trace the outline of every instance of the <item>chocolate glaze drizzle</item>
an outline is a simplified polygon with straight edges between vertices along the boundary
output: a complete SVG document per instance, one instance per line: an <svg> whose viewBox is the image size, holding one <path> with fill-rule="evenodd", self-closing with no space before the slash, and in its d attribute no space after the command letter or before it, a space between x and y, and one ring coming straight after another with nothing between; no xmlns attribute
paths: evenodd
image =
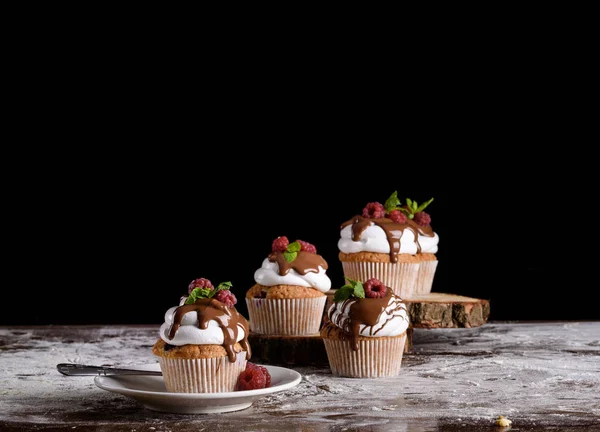
<svg viewBox="0 0 600 432"><path fill-rule="evenodd" d="M352 349L357 352L358 348L358 342L360 326L364 324L365 326L370 327L369 332L370 335L376 335L379 331L385 327L388 322L398 316L394 316L394 312L405 309L405 305L399 299L394 309L389 311L390 317L378 330L374 331L374 327L378 322L382 313L386 310L391 297L394 295L392 290L388 288L385 296L381 298L371 298L359 299L352 297L345 300L342 304L341 313L337 315L335 321L330 321L350 336ZM342 323L342 319L346 314L350 317Z"/></svg>
<svg viewBox="0 0 600 432"><path fill-rule="evenodd" d="M359 241L362 233L372 223L382 228L386 235L390 248L390 259L393 263L397 262L400 248L400 240L405 230L409 230L413 232L417 249L417 253L421 253L421 246L418 241L418 234L429 237L433 237L434 233L431 226L424 227L409 219L403 224L395 222L387 218L368 218L358 215L340 225L342 229L349 225L352 225L352 241Z"/></svg>
<svg viewBox="0 0 600 432"><path fill-rule="evenodd" d="M233 307L229 307L215 299L204 298L196 300L193 304L179 306L175 310L172 324L169 330L168 336L171 340L180 326L184 315L189 312L196 311L198 316L198 321L197 326L201 329L207 329L209 321L213 320L217 322L223 331L224 339L223 347L225 348L230 362L235 362L236 356L234 349L239 333L239 327L242 327L244 331L244 337L239 343L246 352L246 358L248 361L251 357L251 348L247 339L249 332L249 325L246 319Z"/></svg>
<svg viewBox="0 0 600 432"><path fill-rule="evenodd" d="M309 272L319 273L319 266L327 271L328 265L322 256L314 253L299 251L295 259L291 263L286 260L282 252L273 252L268 257L269 261L278 263L279 273L282 276L286 275L291 268L300 274L304 275Z"/></svg>

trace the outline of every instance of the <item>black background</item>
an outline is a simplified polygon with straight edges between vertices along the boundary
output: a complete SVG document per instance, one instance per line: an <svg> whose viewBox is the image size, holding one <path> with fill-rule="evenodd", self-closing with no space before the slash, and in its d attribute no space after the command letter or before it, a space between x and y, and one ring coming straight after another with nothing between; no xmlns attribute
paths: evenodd
<svg viewBox="0 0 600 432"><path fill-rule="evenodd" d="M308 138L293 145L283 142L270 145L236 143L202 144L183 153L145 149L131 153L100 152L93 157L79 157L30 174L34 181L26 194L6 195L13 200L11 228L5 232L12 245L5 261L5 286L0 324L161 324L165 310L176 304L192 279L205 276L215 284L231 280L240 311L246 314L244 294L254 284L253 275L269 252L273 238L282 235L311 242L329 263L328 273L334 287L343 285L342 269L336 255L340 224L359 212L370 200L383 202L396 189L402 201L407 197L420 202L434 198L428 209L439 237L438 268L432 290L491 300L491 320L599 319L598 309L581 295L588 287L586 257L573 252L578 242L573 224L565 222L560 208L565 185L549 152L542 163L536 153L502 153L485 146L466 148L439 146L372 139L345 145L333 145Z"/></svg>
<svg viewBox="0 0 600 432"><path fill-rule="evenodd" d="M488 35L463 31L439 38L423 35L398 49L397 44L339 45L294 45L279 48L250 45L250 37L189 47L180 41L132 44L107 40L66 50L78 42L70 36L58 45L50 38L36 38L22 61L12 62L1 164L2 271L0 324L62 324L161 323L166 309L177 303L192 278L207 277L215 283L230 280L244 312L244 295L276 235L312 242L329 263L329 274L334 286L344 283L336 252L340 224L360 211L367 202L385 200L394 190L419 202L435 197L429 211L440 239L434 291L491 299L491 319L600 319L593 299L596 294L595 247L597 160L590 137L595 136L593 111L588 109L595 78L583 41L565 42L565 30L551 19L542 31L529 24Z"/></svg>
<svg viewBox="0 0 600 432"><path fill-rule="evenodd" d="M70 58L42 77L29 73L7 121L18 138L3 147L1 212L3 250L0 324L64 324L161 323L166 309L176 304L192 279L204 276L216 283L231 280L240 311L245 312L244 293L254 284L253 274L269 252L273 238L282 235L311 242L328 262L334 288L344 283L337 248L340 224L361 211L367 202L385 200L393 191L420 202L434 197L429 212L440 239L434 291L490 299L492 320L599 319L600 314L594 304L597 161L585 131L592 115L579 106L576 95L586 95L584 69L557 62L554 43L508 53L502 62L494 50L465 51L460 59L452 46L441 59L412 64L403 77L394 69L324 73L313 65L269 71L228 68L205 71L212 79L198 77L196 69L178 77L176 71L122 59L117 67L112 57L103 69L82 67L69 74L60 73Z"/></svg>

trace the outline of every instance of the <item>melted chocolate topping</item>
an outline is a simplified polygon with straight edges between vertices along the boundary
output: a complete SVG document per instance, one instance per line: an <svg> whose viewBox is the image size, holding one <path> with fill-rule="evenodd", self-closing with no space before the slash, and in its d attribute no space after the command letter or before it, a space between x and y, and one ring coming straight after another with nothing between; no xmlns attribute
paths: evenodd
<svg viewBox="0 0 600 432"><path fill-rule="evenodd" d="M431 226L421 226L409 218L405 224L397 223L388 218L366 218L358 215L340 225L342 229L349 225L352 225L352 241L359 241L362 233L372 223L382 228L386 235L390 248L390 259L393 263L397 262L400 248L400 240L405 230L409 230L413 232L416 246L417 246L417 253L421 253L421 246L418 241L418 234L432 238L435 235Z"/></svg>
<svg viewBox="0 0 600 432"><path fill-rule="evenodd" d="M201 329L207 329L209 321L213 320L217 322L223 331L224 341L223 346L227 353L230 362L235 362L236 356L234 349L239 333L239 327L242 327L244 331L244 337L240 342L242 349L246 351L246 359L249 360L251 356L251 349L247 339L249 332L249 325L246 319L233 307L229 307L215 299L202 298L197 300L192 304L179 306L175 310L172 324L168 332L169 339L172 339L180 326L184 315L189 312L196 311L198 316L198 321L197 326Z"/></svg>
<svg viewBox="0 0 600 432"><path fill-rule="evenodd" d="M366 327L370 327L369 334L374 335L384 327L394 316L394 312L405 308L404 304L400 301L397 302L395 308L389 312L390 316L389 320L382 324L382 326L375 332L373 328L378 322L382 313L385 311L394 292L389 287L385 296L381 298L369 298L359 299L351 297L343 301L341 313L337 315L337 319L331 322L341 328L347 334L351 341L351 346L354 351L358 351L358 339L360 335L360 326L364 324ZM341 319L346 313L350 317L343 324Z"/></svg>
<svg viewBox="0 0 600 432"><path fill-rule="evenodd" d="M296 257L292 262L288 262L285 258L283 252L273 252L268 257L269 261L273 262L277 262L279 270L279 275L284 276L292 269L302 275L310 272L319 273L319 266L326 270L327 270L328 266L327 262L319 255L314 253L299 251Z"/></svg>

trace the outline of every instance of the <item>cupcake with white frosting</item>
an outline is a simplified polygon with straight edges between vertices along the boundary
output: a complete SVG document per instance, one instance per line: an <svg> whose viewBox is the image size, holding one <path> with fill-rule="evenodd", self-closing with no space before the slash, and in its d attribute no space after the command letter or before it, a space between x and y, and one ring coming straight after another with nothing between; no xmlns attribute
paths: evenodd
<svg viewBox="0 0 600 432"><path fill-rule="evenodd" d="M249 332L249 323L234 307L237 302L235 295L230 291L231 283L226 282L214 287L208 279L201 278L193 280L189 285L187 296L181 297L179 305L169 308L165 314L164 321L159 330L159 338L151 350L158 358L163 375L166 388L169 392L202 393L231 392L235 390L238 378L245 369L252 352L247 339Z"/></svg>
<svg viewBox="0 0 600 432"><path fill-rule="evenodd" d="M287 237L281 235L272 242L271 253L264 259L260 268L255 271L254 278L256 283L246 292L246 300L252 333L270 335L318 335L327 298L326 293L331 289L331 281L326 273L328 265L324 258L318 254L314 245L302 240L297 240L290 243Z"/></svg>
<svg viewBox="0 0 600 432"><path fill-rule="evenodd" d="M336 291L332 305L327 310L328 320L321 329L320 334L323 339L332 373L336 376L360 378L373 378L395 376L400 372L409 321L406 305L391 289L374 277L364 282L348 279L349 283Z"/></svg>
<svg viewBox="0 0 600 432"><path fill-rule="evenodd" d="M431 227L431 217L425 210L434 198L421 204L408 198L403 205L395 192L384 203L370 202L363 209L361 215L357 215L342 224L338 242L339 258L343 267L344 276L354 280L366 280L376 277L403 299L409 299L414 296L431 292L438 261L436 255L438 250L439 236Z"/></svg>

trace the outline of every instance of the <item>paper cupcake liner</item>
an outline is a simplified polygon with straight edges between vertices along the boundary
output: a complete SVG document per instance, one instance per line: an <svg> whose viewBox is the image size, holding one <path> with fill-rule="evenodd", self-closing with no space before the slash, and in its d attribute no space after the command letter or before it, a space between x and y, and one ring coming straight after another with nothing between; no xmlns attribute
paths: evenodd
<svg viewBox="0 0 600 432"><path fill-rule="evenodd" d="M349 340L323 338L332 374L336 376L358 378L373 378L397 376L400 372L406 337L406 332L399 336L382 338L374 337L359 341L358 350L354 351Z"/></svg>
<svg viewBox="0 0 600 432"><path fill-rule="evenodd" d="M295 299L282 299L246 298L246 302L248 309L249 319L251 331L258 334L279 335L314 335L319 333L323 315L326 299L326 295L322 297Z"/></svg>
<svg viewBox="0 0 600 432"><path fill-rule="evenodd" d="M411 298L416 292L420 263L392 263L370 262L358 262L342 261L343 272L345 277L364 282L371 278L376 278L392 289L396 295L403 299Z"/></svg>
<svg viewBox="0 0 600 432"><path fill-rule="evenodd" d="M415 294L421 295L422 294L427 294L431 292L434 278L438 262L436 259L431 261L424 261L420 263L415 292Z"/></svg>
<svg viewBox="0 0 600 432"><path fill-rule="evenodd" d="M235 362L230 362L228 357L193 359L187 359L159 357L159 362L167 391L171 392L188 393L206 393L229 392L235 391L236 383L241 372L245 370L247 361L246 358L246 351L242 351L237 354Z"/></svg>

